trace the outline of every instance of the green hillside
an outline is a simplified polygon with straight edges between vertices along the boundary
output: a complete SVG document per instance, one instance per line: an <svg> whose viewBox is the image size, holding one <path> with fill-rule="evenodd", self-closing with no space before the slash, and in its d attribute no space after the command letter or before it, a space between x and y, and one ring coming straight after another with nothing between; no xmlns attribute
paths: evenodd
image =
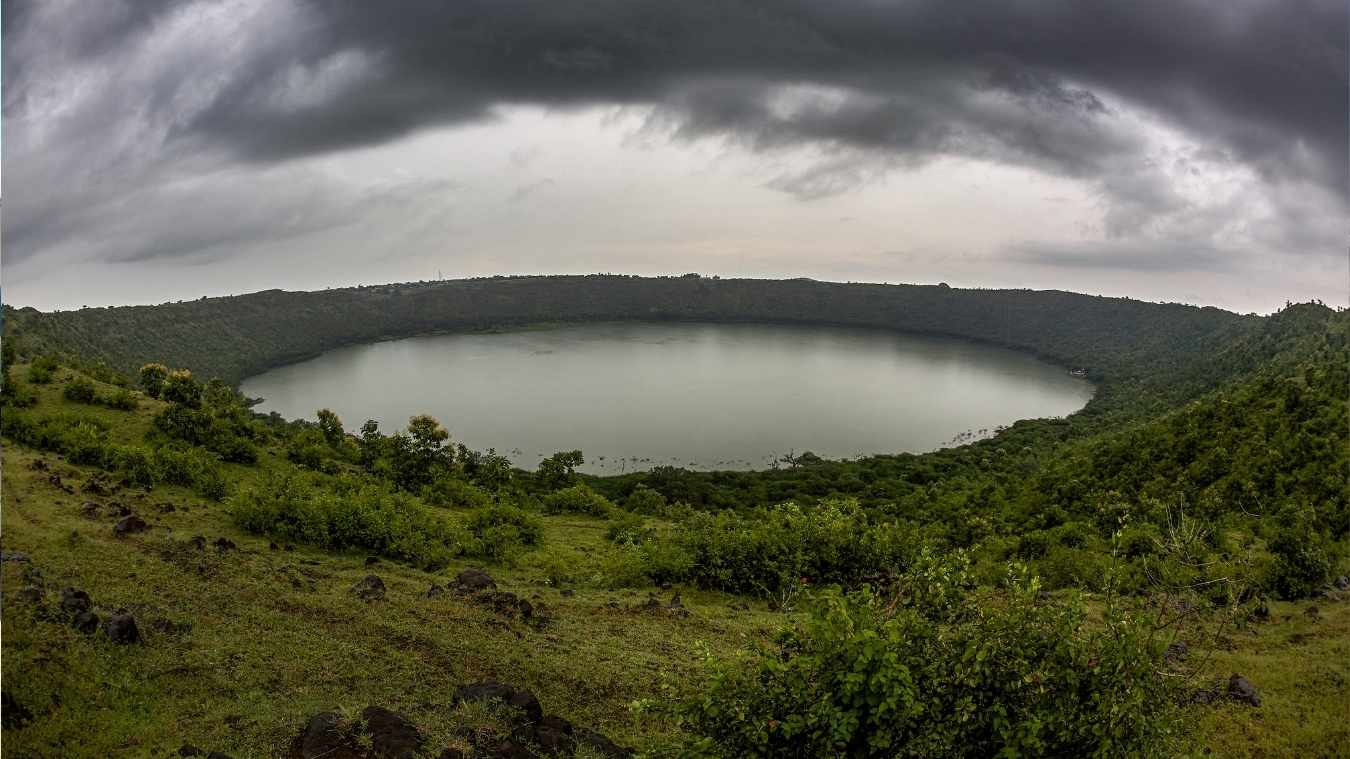
<svg viewBox="0 0 1350 759"><path fill-rule="evenodd" d="M178 304L46 314L6 308L3 425L4 746L15 756L171 756L186 744L235 756L625 756L628 748L655 756L1340 756L1350 742L1350 580L1350 313L1305 303L1266 317L1063 293L687 278L561 277L488 279L309 293L267 293ZM289 423L252 414L228 382L341 344L426 332L593 319L677 319L844 323L952 335L1014 347L1089 372L1100 390L1087 409L1064 420L1023 420L987 440L931 453L828 462L806 453L765 472L703 472L666 468L604 479L574 472L584 454L558 453L531 472L455 443L435 419L418 416L396 434L326 413ZM122 614L134 617L139 642L124 639Z"/></svg>

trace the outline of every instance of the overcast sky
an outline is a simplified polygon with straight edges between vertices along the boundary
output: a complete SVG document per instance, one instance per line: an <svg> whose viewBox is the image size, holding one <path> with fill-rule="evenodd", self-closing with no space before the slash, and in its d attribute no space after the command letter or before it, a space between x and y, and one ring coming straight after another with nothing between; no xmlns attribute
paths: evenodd
<svg viewBox="0 0 1350 759"><path fill-rule="evenodd" d="M1350 298L1350 111L1346 0L867 0L675 0L472 0L386 3L361 0L46 0L3 3L3 283L6 302L43 308L157 302L280 287L295 289L505 273L685 273L1064 289L1262 311L1314 297L1341 306Z"/></svg>

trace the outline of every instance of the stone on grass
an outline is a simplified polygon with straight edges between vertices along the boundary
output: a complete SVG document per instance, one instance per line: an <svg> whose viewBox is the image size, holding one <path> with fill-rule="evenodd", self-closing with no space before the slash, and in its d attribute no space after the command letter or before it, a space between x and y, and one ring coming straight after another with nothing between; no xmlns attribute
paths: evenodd
<svg viewBox="0 0 1350 759"><path fill-rule="evenodd" d="M371 573L351 587L351 592L364 600L370 601L382 599L385 597L386 588L381 578Z"/></svg>
<svg viewBox="0 0 1350 759"><path fill-rule="evenodd" d="M118 644L134 644L141 640L140 634L132 615L123 613L111 616L103 624L104 630L109 639Z"/></svg>
<svg viewBox="0 0 1350 759"><path fill-rule="evenodd" d="M1259 692L1248 679L1234 672L1230 678L1227 689L1227 696L1233 700L1259 707L1262 701Z"/></svg>
<svg viewBox="0 0 1350 759"><path fill-rule="evenodd" d="M146 530L149 526L143 519L138 516L132 514L121 518L114 526L114 534L119 537L125 535L140 532Z"/></svg>
<svg viewBox="0 0 1350 759"><path fill-rule="evenodd" d="M415 725L402 714L374 705L365 708L361 713L361 718L371 742L371 756L383 759L413 759L423 741L423 737Z"/></svg>

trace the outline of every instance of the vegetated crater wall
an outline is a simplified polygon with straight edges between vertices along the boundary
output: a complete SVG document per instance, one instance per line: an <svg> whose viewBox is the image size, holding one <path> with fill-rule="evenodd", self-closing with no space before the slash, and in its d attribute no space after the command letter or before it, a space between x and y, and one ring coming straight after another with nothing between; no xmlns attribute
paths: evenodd
<svg viewBox="0 0 1350 759"><path fill-rule="evenodd" d="M693 275L650 278L616 275L501 277L373 286L309 292L272 291L150 306L95 308L53 313L5 308L5 332L28 351L65 350L130 373L149 360L189 368L203 378L218 377L230 382L342 346L436 332L481 330L541 323L646 320L820 324L873 327L969 339L1025 351L1066 367L1084 367L1099 387L1098 402L1114 384L1139 380L1184 364L1194 373L1204 354L1260 320L1220 310L1051 291L957 289L944 286L859 284L795 280L720 279Z"/></svg>

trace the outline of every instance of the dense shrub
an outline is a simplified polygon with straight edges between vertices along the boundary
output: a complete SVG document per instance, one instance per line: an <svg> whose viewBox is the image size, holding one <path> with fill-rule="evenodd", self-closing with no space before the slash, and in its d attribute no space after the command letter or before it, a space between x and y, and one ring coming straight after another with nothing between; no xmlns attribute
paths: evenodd
<svg viewBox="0 0 1350 759"><path fill-rule="evenodd" d="M608 516L614 507L610 501L587 486L579 484L549 493L542 498L541 503L543 509L547 514L579 513L603 517Z"/></svg>
<svg viewBox="0 0 1350 759"><path fill-rule="evenodd" d="M1294 518L1291 523L1279 529L1269 542L1268 546L1273 558L1269 571L1268 582L1270 589L1287 599L1303 598L1313 595L1321 584L1327 580L1334 566L1334 557L1331 543L1324 534L1310 526L1305 520Z"/></svg>
<svg viewBox="0 0 1350 759"><path fill-rule="evenodd" d="M524 547L538 545L542 537L542 524L537 516L518 507L505 504L497 504L476 510L469 515L466 528L472 540L465 548L465 553L495 560L502 560L510 557Z"/></svg>
<svg viewBox="0 0 1350 759"><path fill-rule="evenodd" d="M703 738L696 751L717 756L963 757L968 756L1159 756L1168 731L1171 703L1165 682L1154 672L1158 654L1147 645L1141 629L1114 618L1106 628L1087 628L1083 606L1042 601L1037 581L1014 577L1004 592L974 597L959 590L964 570L959 562L933 562L906 577L895 594L880 597L868 589L846 596L830 590L814 597L808 620L781 633L775 645L761 649L749 661L715 663L711 686L685 706L686 727Z"/></svg>
<svg viewBox="0 0 1350 759"><path fill-rule="evenodd" d="M422 489L420 494L423 500L433 505L466 508L476 508L485 506L492 502L492 496L482 489L449 474L444 474Z"/></svg>
<svg viewBox="0 0 1350 759"><path fill-rule="evenodd" d="M313 487L297 477L272 474L260 484L234 496L231 502L231 516L240 527L248 531L281 539L305 542L331 549L361 548L431 569L442 567L462 550L463 537L429 512L427 508L411 496L362 482L341 481L331 490Z"/></svg>
<svg viewBox="0 0 1350 759"><path fill-rule="evenodd" d="M624 507L629 511L636 514L644 514L658 516L665 516L669 505L667 499L658 491L640 482L624 500Z"/></svg>
<svg viewBox="0 0 1350 759"><path fill-rule="evenodd" d="M94 403L97 396L97 391L93 383L88 379L82 376L76 376L71 379L64 388L63 394L66 399L75 402L89 404Z"/></svg>
<svg viewBox="0 0 1350 759"><path fill-rule="evenodd" d="M808 508L791 503L777 507L750 511L744 515L728 512L714 514L696 513L682 523L669 539L689 557L690 575L684 578L703 586L737 592L775 594L804 582L811 584L836 583L853 586L870 574L902 568L914 538L898 524L878 521L853 500L830 500Z"/></svg>

